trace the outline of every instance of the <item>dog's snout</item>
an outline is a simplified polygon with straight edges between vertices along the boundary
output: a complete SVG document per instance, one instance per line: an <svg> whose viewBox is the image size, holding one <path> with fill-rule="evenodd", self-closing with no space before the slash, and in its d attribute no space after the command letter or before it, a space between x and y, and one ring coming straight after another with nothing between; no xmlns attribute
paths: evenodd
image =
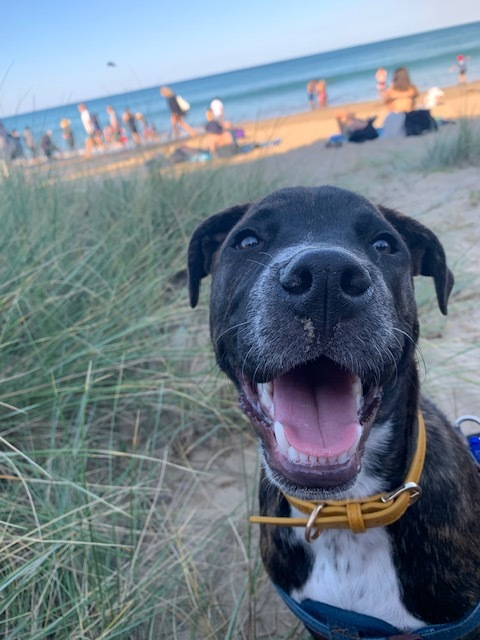
<svg viewBox="0 0 480 640"><path fill-rule="evenodd" d="M287 293L295 295L301 295L307 293L312 288L314 281L313 269L305 263L305 260L299 260L281 269L280 274L280 283L282 287Z"/></svg>
<svg viewBox="0 0 480 640"><path fill-rule="evenodd" d="M357 258L350 253L340 249L326 249L320 250L304 251L296 255L285 265L279 271L279 281L282 288L289 296L290 303L297 309L311 312L321 306L325 307L324 312L339 316L350 316L355 309L362 301L373 284L369 272Z"/></svg>

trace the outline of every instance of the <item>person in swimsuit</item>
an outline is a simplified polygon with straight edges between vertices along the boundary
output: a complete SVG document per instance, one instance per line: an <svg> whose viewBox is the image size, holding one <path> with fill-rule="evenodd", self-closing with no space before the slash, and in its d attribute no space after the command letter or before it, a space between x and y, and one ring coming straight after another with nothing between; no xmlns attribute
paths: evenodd
<svg viewBox="0 0 480 640"><path fill-rule="evenodd" d="M395 70L393 80L389 88L384 93L384 99L389 111L394 112L409 112L415 109L415 101L419 94L416 86L411 83L408 71L405 67L400 67Z"/></svg>

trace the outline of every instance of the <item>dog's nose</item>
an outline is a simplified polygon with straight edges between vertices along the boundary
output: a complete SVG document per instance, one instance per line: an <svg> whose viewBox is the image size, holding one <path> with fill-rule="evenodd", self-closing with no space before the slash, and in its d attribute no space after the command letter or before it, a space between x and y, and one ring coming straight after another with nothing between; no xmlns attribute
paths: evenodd
<svg viewBox="0 0 480 640"><path fill-rule="evenodd" d="M324 313L329 314L337 318L352 316L358 308L369 297L368 293L372 285L372 281L369 272L353 254L342 249L324 249L320 250L305 250L296 255L285 265L280 269L279 276L280 285L289 296L289 303L298 311L311 313L323 309Z"/></svg>

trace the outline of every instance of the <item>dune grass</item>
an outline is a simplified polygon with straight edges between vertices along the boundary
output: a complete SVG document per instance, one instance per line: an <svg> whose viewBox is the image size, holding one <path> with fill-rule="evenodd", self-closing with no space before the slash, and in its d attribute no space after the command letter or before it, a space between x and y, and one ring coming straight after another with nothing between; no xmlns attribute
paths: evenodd
<svg viewBox="0 0 480 640"><path fill-rule="evenodd" d="M26 184L21 175L14 175L0 184L1 252L1 283L0 287L2 387L0 406L0 635L5 638L115 638L238 637L230 611L224 612L213 595L226 586L218 578L224 539L239 549L238 533L228 520L219 527L203 523L193 545L185 542L194 507L195 491L202 477L191 468L188 456L218 431L239 430L231 394L220 377L212 374L213 364L207 344L205 304L192 314L185 291L185 254L189 236L196 222L229 204L257 197L269 189L258 174L240 185L220 172L165 178L153 174L99 182L47 183L39 180ZM198 564L209 568L199 577ZM247 579L244 596L252 590Z"/></svg>
<svg viewBox="0 0 480 640"><path fill-rule="evenodd" d="M457 120L454 124L443 126L437 135L432 136L432 141L427 147L419 165L422 171L435 171L449 169L453 169L464 166L480 166L480 128L475 119L463 117Z"/></svg>

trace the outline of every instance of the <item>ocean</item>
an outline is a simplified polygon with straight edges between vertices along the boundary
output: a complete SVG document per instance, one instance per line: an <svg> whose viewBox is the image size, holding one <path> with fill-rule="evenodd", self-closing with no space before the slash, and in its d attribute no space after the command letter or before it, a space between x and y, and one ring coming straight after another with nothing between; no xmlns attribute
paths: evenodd
<svg viewBox="0 0 480 640"><path fill-rule="evenodd" d="M250 121L287 115L308 110L306 84L311 79L325 79L327 84L328 104L333 105L378 99L374 75L379 65L387 69L389 82L396 67L406 66L420 91L424 91L433 86L448 86L456 83L456 73L452 68L459 53L470 57L468 64L468 80L480 80L480 22L464 25L273 63L169 84L172 89L192 105L186 120L193 126L200 127L205 123L205 111L213 97L219 97L224 103L226 117L233 122ZM120 116L127 106L134 112L141 112L149 122L154 124L164 138L169 135L169 117L165 99L159 95L159 87L155 86L118 95L108 95L85 101L90 111L96 113L102 126L108 123L106 106L112 104ZM61 137L60 120L65 117L71 120L77 146L83 146L85 135L80 120L77 103L1 118L7 130L17 129L21 133L27 124L37 139L50 128L53 132L53 140L60 149L65 146Z"/></svg>

